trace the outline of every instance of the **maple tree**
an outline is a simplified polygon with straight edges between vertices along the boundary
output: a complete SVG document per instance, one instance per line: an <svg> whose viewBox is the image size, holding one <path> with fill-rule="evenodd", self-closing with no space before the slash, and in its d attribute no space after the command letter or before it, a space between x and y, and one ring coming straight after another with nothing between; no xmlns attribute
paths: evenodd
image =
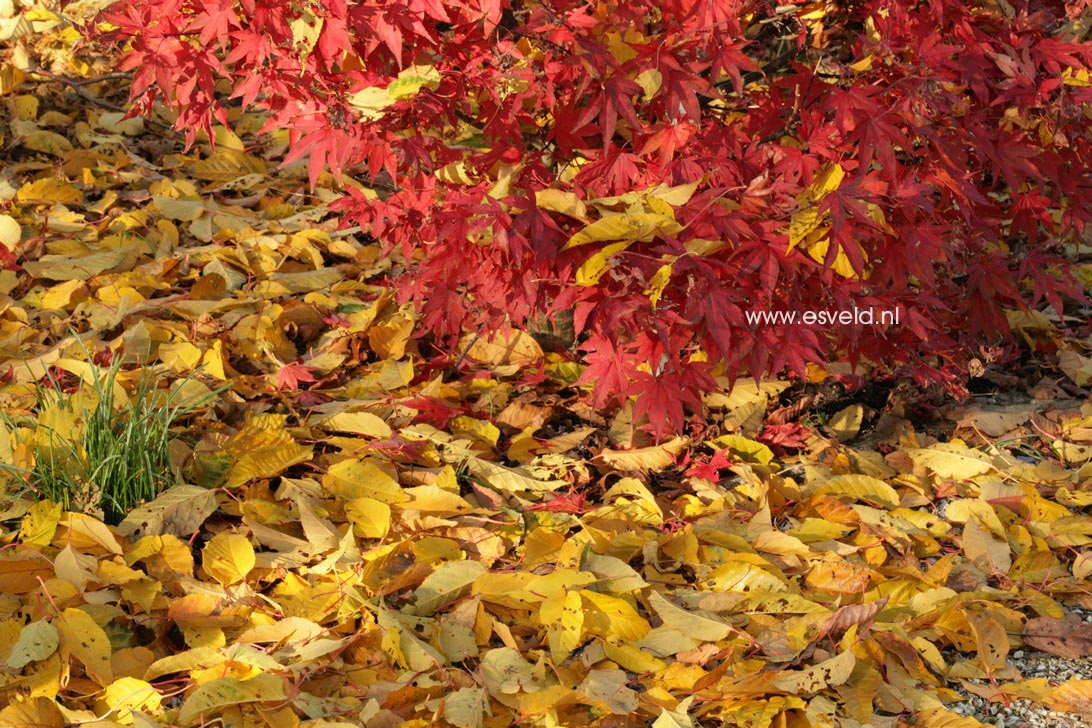
<svg viewBox="0 0 1092 728"><path fill-rule="evenodd" d="M1089 116L1092 56L1080 18L1088 3L896 2L631 1L596 5L566 0L408 0L311 4L272 0L120 0L101 16L102 37L125 46L122 68L133 70L134 113L150 113L158 100L173 108L189 142L225 122L229 99L268 112L265 130L288 130L291 160L306 158L312 185L326 169L346 175L347 196L336 206L388 249L400 248L412 265L398 295L419 305L428 332L450 340L467 327L523 326L540 314L570 312L599 406L633 395L657 432L679 427L713 372L805 372L806 364L845 354L960 386L968 359L1009 330L1005 311L1049 302L1061 315L1065 297L1080 297L1062 262L1092 216ZM830 329L748 322L748 309L845 310L855 307L900 311L900 325Z"/></svg>
<svg viewBox="0 0 1092 728"><path fill-rule="evenodd" d="M694 341L686 327L586 340L587 369L520 329L464 336L454 363L417 334L435 326L391 290L406 255L338 222L336 181L321 172L310 190L306 165L279 165L290 145L285 135L259 133L267 115L228 104L226 121L189 149L161 124L124 118L115 101L128 91L109 58L74 50L78 37L51 9L0 6L0 129L0 243L10 256L0 284L0 725L195 726L556 725L643 726L977 726L1005 707L1065 711L1075 724L1092 716L1092 672L1073 660L1034 675L1016 657L1081 656L1092 640L1088 581L1092 573L1092 364L1087 337L1035 311L1011 317L1027 349L1015 367L986 366L997 395L927 416L930 402L877 383L847 394L834 377L808 385L740 377L731 391L706 392L701 432L653 442L640 419L678 419L719 370L685 372L671 362ZM646 284L623 287L636 258L678 236L665 207L684 208L703 190L677 181L618 201L570 196L556 186L535 192L535 208L573 239L571 274L618 299L589 299L570 327L588 331L602 306L672 306L674 268L653 259ZM125 506L106 497L101 465L127 460L155 480L156 497ZM816 172L798 194L797 229L853 178L848 163ZM529 324L547 345L567 346L566 316ZM128 428L164 437L123 439L113 455L87 445ZM626 387L638 388L644 409L600 409ZM637 241L596 238L617 233L613 213L646 230ZM588 370L608 383L583 402L575 382ZM152 427L136 413L169 414L172 402L186 406ZM630 133L627 114L619 111L614 142ZM140 462L154 447L166 462Z"/></svg>

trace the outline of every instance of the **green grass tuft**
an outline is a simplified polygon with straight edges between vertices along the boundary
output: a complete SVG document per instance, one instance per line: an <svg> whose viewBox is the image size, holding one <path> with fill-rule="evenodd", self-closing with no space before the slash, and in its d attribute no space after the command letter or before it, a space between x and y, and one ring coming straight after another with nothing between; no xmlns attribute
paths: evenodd
<svg viewBox="0 0 1092 728"><path fill-rule="evenodd" d="M149 369L143 372L133 391L128 393L130 405L126 409L116 408L114 393L121 367L120 358L109 369L93 368L95 381L70 394L64 392L52 374L48 375L48 385L37 386L39 419L30 446L34 460L33 470L20 469L12 465L0 465L3 470L20 472L26 484L37 496L60 504L66 509L100 514L107 524L117 524L137 505L155 498L159 492L177 482L170 461L171 428L177 421L224 388L212 391L207 397L184 397L184 385L171 391L161 390ZM58 422L57 418L65 420L65 435L49 422ZM52 415L47 422L41 422L46 411ZM195 375L191 374L181 381L183 385ZM14 422L8 428L15 433Z"/></svg>

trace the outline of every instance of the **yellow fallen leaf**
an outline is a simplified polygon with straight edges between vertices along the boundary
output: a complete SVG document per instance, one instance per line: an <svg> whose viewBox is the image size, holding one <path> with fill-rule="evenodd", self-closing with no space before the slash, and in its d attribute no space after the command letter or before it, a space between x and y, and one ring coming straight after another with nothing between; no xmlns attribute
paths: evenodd
<svg viewBox="0 0 1092 728"><path fill-rule="evenodd" d="M975 518L970 518L964 526L962 543L965 556L987 574L996 574L1007 576L1012 564L1010 546L1008 542L995 537L982 527Z"/></svg>
<svg viewBox="0 0 1092 728"><path fill-rule="evenodd" d="M923 728L983 728L984 724L972 717L962 716L943 707L931 707L919 712L915 715L914 725Z"/></svg>
<svg viewBox="0 0 1092 728"><path fill-rule="evenodd" d="M837 162L826 166L818 172L804 194L808 198L813 201L820 201L832 192L839 188L845 176L844 169Z"/></svg>
<svg viewBox="0 0 1092 728"><path fill-rule="evenodd" d="M385 360L397 360L403 357L414 328L414 320L408 316L399 314L369 328L367 333L370 346L379 358Z"/></svg>
<svg viewBox="0 0 1092 728"><path fill-rule="evenodd" d="M115 534L102 521L83 514L68 512L62 514L59 524L58 538L74 548L79 549L101 548L110 553L121 556L123 552Z"/></svg>
<svg viewBox="0 0 1092 728"><path fill-rule="evenodd" d="M365 120L375 120L382 117L382 111L396 101L385 87L372 87L361 89L347 97L346 101L352 106L358 110L360 116Z"/></svg>
<svg viewBox="0 0 1092 728"><path fill-rule="evenodd" d="M478 441L491 447L496 447L501 434L499 429L493 424L487 420L482 420L466 416L460 416L452 419L449 424L454 434L464 434Z"/></svg>
<svg viewBox="0 0 1092 728"><path fill-rule="evenodd" d="M631 243L639 241L650 241L657 233L675 234L682 228L676 222L673 216L657 213L609 213L592 223L571 237L564 246L565 250L591 243L606 242L622 242Z"/></svg>
<svg viewBox="0 0 1092 728"><path fill-rule="evenodd" d="M154 195L153 200L153 205L167 219L186 222L192 222L201 217L208 210L201 200L184 200L162 195Z"/></svg>
<svg viewBox="0 0 1092 728"><path fill-rule="evenodd" d="M686 438L676 437L659 445L627 450L621 450L603 449L598 456L606 463L619 471L637 471L641 472L661 470L675 463L675 457L681 453L689 442Z"/></svg>
<svg viewBox="0 0 1092 728"><path fill-rule="evenodd" d="M0 96L6 95L15 89L26 80L26 75L22 70L13 64L7 63L0 65Z"/></svg>
<svg viewBox="0 0 1092 728"><path fill-rule="evenodd" d="M1058 366L1078 386L1086 386L1092 382L1092 357L1084 356L1070 349L1065 349L1058 354Z"/></svg>
<svg viewBox="0 0 1092 728"><path fill-rule="evenodd" d="M218 144L217 152L212 156L193 165L193 175L199 179L214 182L228 182L249 174L265 174L267 170L265 163L260 158L235 149L223 148Z"/></svg>
<svg viewBox="0 0 1092 728"><path fill-rule="evenodd" d="M538 208L556 212L576 219L587 220L587 210L583 201L572 192L549 189L536 191L536 204Z"/></svg>
<svg viewBox="0 0 1092 728"><path fill-rule="evenodd" d="M660 201L674 207L679 207L689 202L697 190L700 183L696 181L688 184L671 186L661 183L644 191L645 199Z"/></svg>
<svg viewBox="0 0 1092 728"><path fill-rule="evenodd" d="M1083 718L1092 720L1092 680L1071 679L1058 685L1054 690L1049 699L1049 704L1057 710L1064 710L1079 713Z"/></svg>
<svg viewBox="0 0 1092 728"><path fill-rule="evenodd" d="M436 171L435 176L441 181L450 184L460 184L469 186L477 183L478 179L470 174L463 162L458 161L447 164Z"/></svg>
<svg viewBox="0 0 1092 728"><path fill-rule="evenodd" d="M90 581L102 581L97 575L98 560L94 556L76 551L71 545L66 545L57 555L54 560L54 569L57 577L64 580L82 591Z"/></svg>
<svg viewBox="0 0 1092 728"><path fill-rule="evenodd" d="M971 627L977 650L979 662L988 674L1005 667L1011 643L1005 628L997 618L987 613L982 613L971 610L963 610Z"/></svg>
<svg viewBox="0 0 1092 728"><path fill-rule="evenodd" d="M824 229L822 233L816 233L808 237L809 244L807 248L808 256L820 264L826 264L829 248L831 242L827 236L828 231ZM849 258L842 246L837 245L837 251L830 266L832 270L843 277L852 279L858 277L858 273L851 263ZM863 259L867 260L865 253L862 249L860 253Z"/></svg>
<svg viewBox="0 0 1092 728"><path fill-rule="evenodd" d="M794 695L810 695L818 692L828 687L835 687L846 683L850 676L856 663L856 659L852 651L847 651L799 671L786 672L776 679L775 684L778 688Z"/></svg>
<svg viewBox="0 0 1092 728"><path fill-rule="evenodd" d="M191 372L200 364L202 353L200 349L191 343L183 341L160 344L158 351L159 360L176 372L183 373Z"/></svg>
<svg viewBox="0 0 1092 728"><path fill-rule="evenodd" d="M48 545L52 540L58 526L63 510L61 504L55 504L48 500L42 500L32 505L23 518L20 527L20 539L23 543L31 546L42 547Z"/></svg>
<svg viewBox="0 0 1092 728"><path fill-rule="evenodd" d="M28 148L42 153L57 157L61 157L73 150L73 146L67 138L57 133L46 130L36 130L22 138L22 144Z"/></svg>
<svg viewBox="0 0 1092 728"><path fill-rule="evenodd" d="M641 649L627 640L616 638L610 638L601 643L607 658L616 663L625 669L635 673L652 673L660 671L666 667L666 663L645 650Z"/></svg>
<svg viewBox="0 0 1092 728"><path fill-rule="evenodd" d="M774 458L774 454L768 446L758 442L742 436L729 434L717 438L709 442L710 445L719 449L727 449L733 455L747 462L769 464Z"/></svg>
<svg viewBox="0 0 1092 728"><path fill-rule="evenodd" d="M670 281L674 265L674 256L669 256L670 260L659 268L650 281L649 286L645 293L654 309L656 307L667 285Z"/></svg>
<svg viewBox="0 0 1092 728"><path fill-rule="evenodd" d="M15 197L16 201L22 204L55 204L74 205L83 202L83 193L69 183L54 177L47 177L23 185L17 192Z"/></svg>
<svg viewBox="0 0 1092 728"><path fill-rule="evenodd" d="M39 619L23 627L6 660L6 666L14 670L20 670L29 663L47 658L55 652L59 645L59 636L57 628L50 622L44 619Z"/></svg>
<svg viewBox="0 0 1092 728"><path fill-rule="evenodd" d="M327 633L325 629L307 618L289 616L282 618L270 624L261 624L244 631L239 637L239 641L243 643L273 643L304 642L316 639Z"/></svg>
<svg viewBox="0 0 1092 728"><path fill-rule="evenodd" d="M994 469L988 458L979 453L957 443L939 443L928 448L907 448L905 451L915 463L922 465L943 478L960 479L970 479L984 474Z"/></svg>
<svg viewBox="0 0 1092 728"><path fill-rule="evenodd" d="M220 533L213 537L205 546L202 553L202 566L205 572L225 586L243 581L256 564L255 552L248 539L240 534Z"/></svg>
<svg viewBox="0 0 1092 728"><path fill-rule="evenodd" d="M219 649L210 647L202 647L168 655L155 661L148 666L143 676L143 680L150 681L165 675L176 673L188 672L215 664L223 660L222 653Z"/></svg>
<svg viewBox="0 0 1092 728"><path fill-rule="evenodd" d="M27 559L0 558L0 593L11 594L23 594L38 590L40 586L40 582L49 579L53 574L53 565L43 557L36 557Z"/></svg>
<svg viewBox="0 0 1092 728"><path fill-rule="evenodd" d="M544 480L535 477L523 468L510 468L476 457L467 458L466 464L469 472L475 477L487 483L494 488L509 492L535 492L554 491L568 483L563 480Z"/></svg>
<svg viewBox="0 0 1092 728"><path fill-rule="evenodd" d="M335 432L347 432L380 439L386 439L391 437L392 431L389 425L380 417L369 412L342 412L331 416L323 420L319 425L323 430Z"/></svg>
<svg viewBox="0 0 1092 728"><path fill-rule="evenodd" d="M409 496L389 473L371 460L343 460L330 466L327 472L322 479L323 486L330 492L348 500L356 498L370 498L390 504L403 502L409 500Z"/></svg>
<svg viewBox="0 0 1092 728"><path fill-rule="evenodd" d="M628 248L632 244L629 240L605 246L585 261L578 269L575 275L575 280L578 285L588 287L597 285L603 276L610 268L610 261L614 256Z"/></svg>
<svg viewBox="0 0 1092 728"><path fill-rule="evenodd" d="M26 726L36 728L62 728L71 725L61 711L56 701L50 698L41 695L11 702L0 713L0 725L9 726Z"/></svg>
<svg viewBox="0 0 1092 728"><path fill-rule="evenodd" d="M82 281L68 281L51 287L38 301L38 308L46 311L67 309L87 299L87 289Z"/></svg>
<svg viewBox="0 0 1092 728"><path fill-rule="evenodd" d="M831 478L823 482L815 488L813 492L845 496L849 496L855 500L863 500L892 509L899 506L900 500L896 491L889 485L883 481L870 476L853 474L847 474Z"/></svg>
<svg viewBox="0 0 1092 728"><path fill-rule="evenodd" d="M482 657L479 669L482 681L488 691L493 695L511 695L521 691L532 692L542 688L533 665L515 649L508 647L489 649Z"/></svg>
<svg viewBox="0 0 1092 728"><path fill-rule="evenodd" d="M459 342L460 350L467 350L467 359L496 366L518 365L523 366L533 365L542 360L544 355L540 346L530 334L517 330L507 330L483 334L471 343L472 338L468 337Z"/></svg>
<svg viewBox="0 0 1092 728"><path fill-rule="evenodd" d="M231 445L239 454L228 475L225 487L233 488L258 478L266 478L278 475L290 466L306 461L311 458L313 451L311 446L297 444L289 433L281 428L249 432Z"/></svg>
<svg viewBox="0 0 1092 728"><path fill-rule="evenodd" d="M477 561L462 560L443 564L423 581L416 591L416 602L413 613L420 615L429 615L454 602L469 593L477 578L487 571L486 567Z"/></svg>
<svg viewBox="0 0 1092 728"><path fill-rule="evenodd" d="M15 219L8 215L0 215L0 243L11 250L21 241L21 226Z"/></svg>
<svg viewBox="0 0 1092 728"><path fill-rule="evenodd" d="M361 538L371 538L380 539L385 537L391 528L391 509L387 503L369 497L360 497L349 500L344 507L346 517L353 526L354 533Z"/></svg>
<svg viewBox="0 0 1092 728"><path fill-rule="evenodd" d="M232 677L224 677L199 686L191 693L179 711L178 720L181 725L187 726L206 721L222 708L246 703L282 701L285 697L283 678L269 673L261 673L248 680L242 680Z"/></svg>
<svg viewBox="0 0 1092 728"><path fill-rule="evenodd" d="M689 611L677 606L669 601L657 591L652 591L649 597L649 603L663 621L663 626L668 628L677 630L685 635L704 642L713 642L725 639L732 634L731 626L712 616Z"/></svg>
<svg viewBox="0 0 1092 728"><path fill-rule="evenodd" d="M552 658L557 665L563 663L580 643L583 634L584 610L582 599L579 591L566 591L543 601L539 610L539 618L542 624L547 625L547 638Z"/></svg>
<svg viewBox="0 0 1092 728"><path fill-rule="evenodd" d="M860 404L853 404L835 413L828 422L828 426L840 442L844 442L853 438L858 434L864 417L864 407Z"/></svg>
<svg viewBox="0 0 1092 728"><path fill-rule="evenodd" d="M484 715L489 703L489 697L484 689L477 687L464 687L450 693L444 698L443 718L449 723L456 726L463 726L467 728L481 728L484 724Z"/></svg>
<svg viewBox="0 0 1092 728"><path fill-rule="evenodd" d="M161 701L161 697L157 690L146 681L131 677L121 677L107 687L102 697L102 702L106 710L112 711L117 721L130 726L134 723L133 710L138 710L145 713L155 713L159 711Z"/></svg>
<svg viewBox="0 0 1092 728"><path fill-rule="evenodd" d="M55 622L66 649L82 663L89 677L103 686L109 686L113 681L113 670L111 660L112 651L109 640L104 631L87 612L77 608L66 608Z"/></svg>
<svg viewBox="0 0 1092 728"><path fill-rule="evenodd" d="M26 263L24 267L27 271L40 278L57 281L67 281L71 280L86 281L101 273L119 266L134 252L130 249L118 248L89 254L71 255L47 255Z"/></svg>
<svg viewBox="0 0 1092 728"><path fill-rule="evenodd" d="M196 486L181 484L172 487L164 491L151 501L130 511L117 529L119 534L132 538L149 535L158 536L165 534L188 537L199 529L201 525L217 508L214 491Z"/></svg>

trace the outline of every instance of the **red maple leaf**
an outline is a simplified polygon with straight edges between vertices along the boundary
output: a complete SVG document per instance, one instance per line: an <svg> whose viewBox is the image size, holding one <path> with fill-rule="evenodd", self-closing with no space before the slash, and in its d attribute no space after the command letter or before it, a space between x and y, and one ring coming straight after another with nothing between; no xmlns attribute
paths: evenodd
<svg viewBox="0 0 1092 728"><path fill-rule="evenodd" d="M730 450L727 447L714 453L712 457L706 462L700 462L695 464L686 471L687 477L695 477L714 482L718 481L720 477L720 470L730 467L733 463L729 457Z"/></svg>
<svg viewBox="0 0 1092 728"><path fill-rule="evenodd" d="M603 81L600 92L593 98L575 124L577 130L598 117L604 145L606 148L614 134L619 118L625 119L634 129L639 129L642 125L636 114L632 101L633 96L642 92L641 86L628 79L620 76L614 76Z"/></svg>
<svg viewBox="0 0 1092 728"><path fill-rule="evenodd" d="M674 158L677 150L686 144L697 128L687 120L681 123L666 125L648 138L641 150L641 154L646 156L658 151L658 161L660 165L665 165Z"/></svg>
<svg viewBox="0 0 1092 728"><path fill-rule="evenodd" d="M232 29L238 25L238 20L235 10L235 2L220 2L219 4L209 3L203 10L190 24L187 30L191 32L201 30L199 41L202 45L210 44L216 39L226 39Z"/></svg>
<svg viewBox="0 0 1092 728"><path fill-rule="evenodd" d="M0 244L0 269L11 270L19 270L20 266L18 264L14 253L4 244Z"/></svg>
<svg viewBox="0 0 1092 728"><path fill-rule="evenodd" d="M423 422L439 428L446 427L451 418L466 413L462 406L457 406L438 398L424 395L400 401L400 405L418 411L413 420L414 424Z"/></svg>
<svg viewBox="0 0 1092 728"><path fill-rule="evenodd" d="M629 388L629 379L635 368L609 338L597 335L592 337L582 348L588 352L586 359L589 363L577 384L594 383L593 402L596 407L603 408Z"/></svg>
<svg viewBox="0 0 1092 728"><path fill-rule="evenodd" d="M553 494L550 501L527 507L524 512L535 511L581 514L586 512L585 506L587 499L586 494L581 491L573 490L567 493L559 494Z"/></svg>
<svg viewBox="0 0 1092 728"><path fill-rule="evenodd" d="M808 440L812 436L812 431L796 422L777 425L766 425L756 439L770 447L778 456L786 454L786 450L798 450L806 448Z"/></svg>
<svg viewBox="0 0 1092 728"><path fill-rule="evenodd" d="M282 366L277 375L277 388L282 391L287 390L299 390L299 382L313 382L317 381L312 373L312 368L305 365L299 362L292 362Z"/></svg>
<svg viewBox="0 0 1092 728"><path fill-rule="evenodd" d="M701 411L702 403L696 391L692 389L680 374L664 372L657 376L638 371L629 392L636 396L634 411L635 419L647 415L653 433L657 438L661 438L670 431L680 430L685 419L684 404L694 411Z"/></svg>

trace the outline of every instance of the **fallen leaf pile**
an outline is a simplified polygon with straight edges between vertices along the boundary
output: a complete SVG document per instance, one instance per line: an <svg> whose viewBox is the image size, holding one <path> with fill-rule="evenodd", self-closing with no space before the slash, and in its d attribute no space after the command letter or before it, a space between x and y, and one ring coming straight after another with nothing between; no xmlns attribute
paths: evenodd
<svg viewBox="0 0 1092 728"><path fill-rule="evenodd" d="M889 411L864 435L865 407L851 404L823 423L762 425L786 384L746 382L710 398L707 431L656 444L630 422L632 407L606 419L580 403L573 357L544 351L527 332L467 337L456 351L442 351L420 337L414 312L398 304L387 283L404 262L339 224L324 206L338 191L329 178L310 194L303 165L279 166L284 139L256 135L263 119L239 112L214 140L187 152L157 125L129 119L72 93L107 94L108 82L76 87L22 71L11 53L0 70L5 158L0 174L0 243L21 269L0 271L0 461L31 470L41 382L47 374L72 392L120 357L127 388L149 371L161 387L199 398L230 385L178 425L171 452L177 484L115 525L34 497L17 470L5 469L0 544L0 726L475 726L974 726L979 721L952 713L956 685L987 678L990 700L1027 699L1092 718L1092 681L1024 680L1005 658L1018 647L1080 657L1092 650L1088 626L1070 621L1073 608L1092 609L1092 407L1059 390L1057 404L961 413L962 438L936 439ZM1071 388L1089 384L1088 350L1071 341L1059 362ZM38 54L66 43L63 28L36 9Z"/></svg>

